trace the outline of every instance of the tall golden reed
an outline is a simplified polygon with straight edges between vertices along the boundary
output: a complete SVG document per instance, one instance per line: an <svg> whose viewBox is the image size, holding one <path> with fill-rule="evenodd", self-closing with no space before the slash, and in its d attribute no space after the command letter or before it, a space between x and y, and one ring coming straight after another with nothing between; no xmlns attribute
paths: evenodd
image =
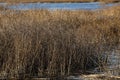
<svg viewBox="0 0 120 80"><path fill-rule="evenodd" d="M30 77L34 76L43 77L64 76L76 73L85 73L90 69L97 67L101 68L106 65L107 58L105 57L106 53L112 49L116 48L120 41L119 39L120 35L120 7L115 7L117 8L111 8L107 10L89 11L69 11L59 10L53 11L43 10L39 10L17 11L5 11L5 13L4 14L0 14L0 76L4 78L13 78L11 77L20 78Z"/></svg>

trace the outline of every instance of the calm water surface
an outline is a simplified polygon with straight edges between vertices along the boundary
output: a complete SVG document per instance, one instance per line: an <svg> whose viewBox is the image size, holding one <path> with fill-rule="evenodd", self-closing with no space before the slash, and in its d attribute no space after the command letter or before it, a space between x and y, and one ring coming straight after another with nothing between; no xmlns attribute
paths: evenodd
<svg viewBox="0 0 120 80"><path fill-rule="evenodd" d="M23 10L38 9L45 9L54 10L58 9L73 10L82 10L80 9L87 10L94 10L103 8L115 5L117 4L111 4L113 3L109 4L104 4L97 2L93 2L89 3L22 3L15 5L10 5L6 7L10 9ZM0 5L6 5L6 3L0 3Z"/></svg>

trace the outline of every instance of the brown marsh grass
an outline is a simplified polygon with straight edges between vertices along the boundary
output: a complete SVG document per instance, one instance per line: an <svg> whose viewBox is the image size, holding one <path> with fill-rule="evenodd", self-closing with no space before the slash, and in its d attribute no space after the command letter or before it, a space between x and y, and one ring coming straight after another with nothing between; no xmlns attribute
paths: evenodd
<svg viewBox="0 0 120 80"><path fill-rule="evenodd" d="M119 0L0 0L0 2L10 2L15 3L24 2L22 3L27 2L114 2L112 3L116 2L120 2Z"/></svg>
<svg viewBox="0 0 120 80"><path fill-rule="evenodd" d="M0 14L0 77L3 78L21 78L37 76L38 77L45 77L64 76L76 73L82 74L87 72L87 70L97 67L101 68L101 70L105 70L102 67L106 65L107 61L106 52L116 48L120 41L119 36L120 38L120 8L118 7L108 9L95 11L69 11L59 10L53 11L43 10L39 10L17 11L8 11L7 10L5 14Z"/></svg>

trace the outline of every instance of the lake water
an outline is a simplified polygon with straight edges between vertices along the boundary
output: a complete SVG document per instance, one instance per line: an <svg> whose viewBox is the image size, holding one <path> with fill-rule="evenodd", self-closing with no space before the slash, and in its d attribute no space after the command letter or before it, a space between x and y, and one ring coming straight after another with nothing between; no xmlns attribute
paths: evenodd
<svg viewBox="0 0 120 80"><path fill-rule="evenodd" d="M111 4L104 4L97 2L92 2L88 3L22 3L15 5L10 5L6 7L10 9L20 10L24 10L37 9L47 9L51 10L62 9L67 10L65 9L70 10L82 10L80 9L87 10L94 10L103 8L115 5L116 4L109 3ZM5 7L6 3L0 3L0 5L4 5Z"/></svg>

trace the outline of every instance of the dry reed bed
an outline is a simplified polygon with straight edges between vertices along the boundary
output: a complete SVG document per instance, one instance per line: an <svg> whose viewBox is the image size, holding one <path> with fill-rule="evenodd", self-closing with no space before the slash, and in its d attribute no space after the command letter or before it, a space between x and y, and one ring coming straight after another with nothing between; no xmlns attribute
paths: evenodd
<svg viewBox="0 0 120 80"><path fill-rule="evenodd" d="M105 69L101 68L106 65L106 61L105 52L106 52L113 49L119 44L120 30L120 7L115 7L117 8L111 8L108 10L101 10L93 12L91 11L60 11L62 10L54 11L40 10L18 11L7 11L5 12L9 14L0 14L0 74L1 78L12 78L10 77L22 78L34 76L44 77L59 76L64 76L69 75L75 73L84 73L89 69L91 69L95 67L100 67L102 71L103 70Z"/></svg>
<svg viewBox="0 0 120 80"><path fill-rule="evenodd" d="M24 2L22 3L26 2L24 3L29 2L110 2L115 3L116 2L120 2L119 0L5 0L7 1L3 0L0 0L0 2L8 2L12 3L10 2L15 3Z"/></svg>

